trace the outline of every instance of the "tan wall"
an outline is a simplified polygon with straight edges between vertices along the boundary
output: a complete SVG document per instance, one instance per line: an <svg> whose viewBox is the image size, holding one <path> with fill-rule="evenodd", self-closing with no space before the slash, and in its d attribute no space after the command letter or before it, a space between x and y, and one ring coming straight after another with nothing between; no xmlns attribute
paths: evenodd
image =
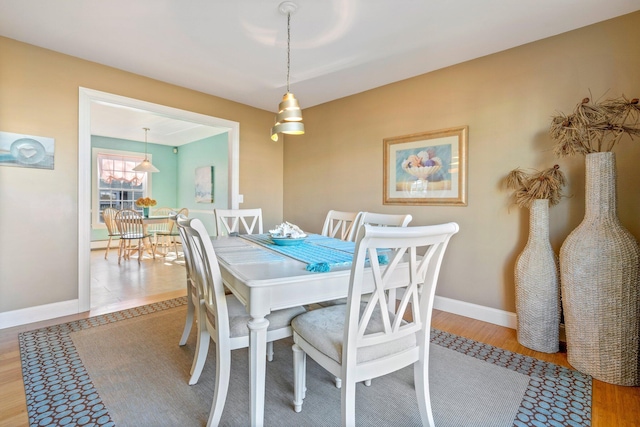
<svg viewBox="0 0 640 427"><path fill-rule="evenodd" d="M635 13L578 30L304 110L306 135L285 140L284 163L284 218L310 231L319 232L325 215L329 209L413 214L415 226L456 220L462 229L453 239L444 263L438 295L503 310L515 311L513 273L516 256L524 247L528 233L528 210L507 206L508 192L500 187L502 178L513 168L545 168L557 163L568 176L569 184L565 192L572 196L550 210L551 243L558 252L564 239L584 216L584 157L556 159L551 152L553 145L547 134L551 116L560 111L569 113L579 101L591 92L595 98L620 96L640 97L640 46L637 29L640 25L640 13ZM390 206L382 204L383 138L453 127L469 125L468 176L468 207L416 206ZM616 148L618 169L618 208L621 221L636 238L640 237L640 167L640 140L624 141Z"/></svg>
<svg viewBox="0 0 640 427"><path fill-rule="evenodd" d="M274 117L271 113L97 64L0 37L0 131L42 136L55 138L55 170L42 170L0 166L0 312L76 299L78 295L78 245L77 240L78 192L78 88L83 87L226 119L240 123L240 193L244 195L243 207L263 207L265 225L272 226L282 221L283 193L283 144L270 141L269 132ZM263 166L258 173L252 165L269 165L268 171Z"/></svg>
<svg viewBox="0 0 640 427"><path fill-rule="evenodd" d="M515 258L527 240L528 216L527 210L507 207L507 192L500 188L501 178L514 167L544 168L558 162L570 178L566 193L573 196L551 210L551 240L556 251L584 214L584 162L582 158L555 159L551 152L552 144L547 135L550 116L559 111L569 112L590 90L595 97L624 95L640 97L640 46L636 38L640 12L312 108L304 109L306 136L285 138L284 161L282 144L269 141L268 133L274 114L0 37L0 131L48 136L56 139L55 170L43 170L0 167L0 312L77 299L77 192L78 90L79 86L240 122L240 192L245 195L243 207L263 207L267 229L284 219L300 224L306 230L318 232L328 209L412 213L416 225L456 220L462 229L452 242L443 269L438 295L514 312L513 269ZM382 202L382 138L458 126L469 125L468 207L383 206ZM621 222L636 236L640 238L640 194L637 190L640 170L635 164L640 158L640 140L618 145L618 206Z"/></svg>

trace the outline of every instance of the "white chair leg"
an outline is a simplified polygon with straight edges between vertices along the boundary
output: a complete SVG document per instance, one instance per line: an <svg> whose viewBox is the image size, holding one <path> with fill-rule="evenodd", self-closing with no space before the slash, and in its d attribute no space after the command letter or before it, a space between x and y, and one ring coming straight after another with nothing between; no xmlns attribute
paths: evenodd
<svg viewBox="0 0 640 427"><path fill-rule="evenodd" d="M209 418L207 423L207 427L216 427L219 425L227 395L230 377L231 363L231 352L229 348L221 349L220 350L216 344L217 349L216 356L216 378L215 391Z"/></svg>
<svg viewBox="0 0 640 427"><path fill-rule="evenodd" d="M302 369L303 375L302 388L303 386L302 397L303 399L306 398L306 393L307 389L306 384L306 370L307 362L306 353L305 356L303 358L303 365Z"/></svg>
<svg viewBox="0 0 640 427"><path fill-rule="evenodd" d="M292 345L293 354L294 388L294 398L293 403L295 412L300 412L304 397L305 397L306 372L305 368L306 364L306 353L296 344Z"/></svg>
<svg viewBox="0 0 640 427"><path fill-rule="evenodd" d="M273 361L274 352L273 347L273 341L269 341L271 342L267 342L267 347L266 351L267 355L267 359L269 362Z"/></svg>
<svg viewBox="0 0 640 427"><path fill-rule="evenodd" d="M192 327L193 323L195 308L194 303L192 299L192 292L191 287L187 284L187 311L185 323L182 335L178 345L184 346L186 343ZM200 334L198 334L199 339Z"/></svg>
<svg viewBox="0 0 640 427"><path fill-rule="evenodd" d="M428 362L419 361L414 364L414 383L421 419L423 426L431 427L435 426L430 398L430 394L428 374Z"/></svg>
<svg viewBox="0 0 640 427"><path fill-rule="evenodd" d="M343 385L341 392L341 404L342 426L355 426L355 403L356 383L347 379Z"/></svg>
<svg viewBox="0 0 640 427"><path fill-rule="evenodd" d="M196 345L196 352L191 370L191 376L189 381L189 385L193 385L197 383L202 372L205 364L211 339L208 331L206 325L204 325L204 319L199 315L198 324L199 333L198 335L199 339Z"/></svg>

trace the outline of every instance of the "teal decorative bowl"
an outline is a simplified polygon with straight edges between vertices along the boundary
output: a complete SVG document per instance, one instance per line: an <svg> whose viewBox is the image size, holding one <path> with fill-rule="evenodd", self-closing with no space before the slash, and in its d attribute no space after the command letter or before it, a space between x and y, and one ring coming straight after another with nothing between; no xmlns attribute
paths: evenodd
<svg viewBox="0 0 640 427"><path fill-rule="evenodd" d="M282 237L276 237L272 236L271 238L274 243L274 244L282 246L291 246L298 245L304 242L305 241L304 237L300 238Z"/></svg>

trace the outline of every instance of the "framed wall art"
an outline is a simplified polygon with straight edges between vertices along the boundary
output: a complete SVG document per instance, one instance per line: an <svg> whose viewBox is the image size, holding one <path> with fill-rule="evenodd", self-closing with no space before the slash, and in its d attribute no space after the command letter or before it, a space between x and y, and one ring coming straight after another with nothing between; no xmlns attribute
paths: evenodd
<svg viewBox="0 0 640 427"><path fill-rule="evenodd" d="M195 169L195 199L196 203L214 203L214 166L206 166L204 167L199 167Z"/></svg>
<svg viewBox="0 0 640 427"><path fill-rule="evenodd" d="M4 132L0 132L0 166L7 166L42 169L54 169L54 160L55 142L54 138Z"/></svg>
<svg viewBox="0 0 640 427"><path fill-rule="evenodd" d="M468 126L457 127L383 139L384 149L383 205L436 205L467 206L467 144Z"/></svg>

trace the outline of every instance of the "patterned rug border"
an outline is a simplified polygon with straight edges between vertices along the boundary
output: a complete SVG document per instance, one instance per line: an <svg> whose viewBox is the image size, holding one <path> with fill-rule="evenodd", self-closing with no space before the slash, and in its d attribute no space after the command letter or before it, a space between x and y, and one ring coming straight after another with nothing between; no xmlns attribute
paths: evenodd
<svg viewBox="0 0 640 427"><path fill-rule="evenodd" d="M116 426L102 401L83 364L69 335L70 333L141 316L185 305L187 301L186 296L115 312L24 332L19 334L20 352L30 426L98 426L111 427Z"/></svg>
<svg viewBox="0 0 640 427"><path fill-rule="evenodd" d="M117 322L185 305L186 296L169 300L25 332L19 334L20 352L30 426L98 426L111 427L115 425L90 378L68 333ZM583 427L591 425L592 380L590 376L568 368L432 328L431 342L474 358L529 376L530 380L513 425L517 427L532 426L568 426Z"/></svg>
<svg viewBox="0 0 640 427"><path fill-rule="evenodd" d="M458 352L528 376L530 380L513 425L517 427L529 426L534 427L548 426L557 427L583 427L591 425L592 377L578 371L518 353L513 352L467 338L434 329L431 330L431 342Z"/></svg>

